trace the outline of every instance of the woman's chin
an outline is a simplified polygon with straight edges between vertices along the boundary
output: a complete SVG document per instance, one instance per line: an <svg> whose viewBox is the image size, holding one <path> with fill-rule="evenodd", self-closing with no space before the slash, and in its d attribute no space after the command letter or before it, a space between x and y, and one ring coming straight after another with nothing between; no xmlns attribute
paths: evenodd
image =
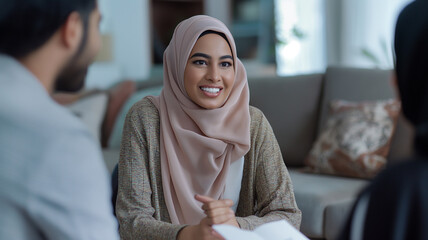
<svg viewBox="0 0 428 240"><path fill-rule="evenodd" d="M199 106L205 109L210 110L220 108L223 104L215 102L202 102L198 103Z"/></svg>

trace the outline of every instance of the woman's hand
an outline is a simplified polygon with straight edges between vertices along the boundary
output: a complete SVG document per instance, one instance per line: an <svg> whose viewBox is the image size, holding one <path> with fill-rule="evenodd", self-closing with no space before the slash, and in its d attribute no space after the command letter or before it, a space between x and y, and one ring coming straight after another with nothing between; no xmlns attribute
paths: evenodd
<svg viewBox="0 0 428 240"><path fill-rule="evenodd" d="M184 228L178 233L177 240L224 240L224 238L216 232L215 231L208 223L208 218L205 218L201 220L201 222L197 225L191 225Z"/></svg>
<svg viewBox="0 0 428 240"><path fill-rule="evenodd" d="M234 226L239 228L239 224L236 220L234 211L230 208L233 206L233 201L229 199L215 200L209 197L200 195L195 195L195 199L203 203L202 207L207 217L208 224L212 225L217 224L226 224Z"/></svg>
<svg viewBox="0 0 428 240"><path fill-rule="evenodd" d="M235 226L240 227L236 220L233 210L229 207L233 206L233 201L228 199L220 200L215 200L206 196L196 195L195 199L203 203L202 208L207 216L202 219L198 225L194 225L188 226L182 229L179 233L177 237L178 240L190 240L194 239L209 240L224 240L212 227L212 225L217 224L226 224Z"/></svg>

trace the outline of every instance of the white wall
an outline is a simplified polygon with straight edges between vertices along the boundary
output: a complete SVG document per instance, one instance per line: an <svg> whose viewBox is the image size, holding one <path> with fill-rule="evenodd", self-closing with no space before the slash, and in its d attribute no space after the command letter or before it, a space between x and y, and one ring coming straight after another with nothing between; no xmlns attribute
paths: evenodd
<svg viewBox="0 0 428 240"><path fill-rule="evenodd" d="M353 66L391 68L393 67L392 53L393 39L395 28L396 20L400 11L411 0L357 0L345 0L342 4L341 15L341 34L340 38L341 58L342 65ZM363 47L374 54L379 61L377 64L365 57L362 53Z"/></svg>
<svg viewBox="0 0 428 240"><path fill-rule="evenodd" d="M325 29L324 6L322 1L318 0L307 0L303 1L295 0L275 0L275 11L277 38L284 43L278 43L276 47L277 74L282 76L316 72L323 72L326 66L325 39ZM292 32L293 27L297 27L304 35L303 39L298 39Z"/></svg>
<svg viewBox="0 0 428 240"><path fill-rule="evenodd" d="M204 12L205 14L216 18L223 22L224 24L230 28L231 26L232 21L231 16L231 0L204 0Z"/></svg>
<svg viewBox="0 0 428 240"><path fill-rule="evenodd" d="M341 30L341 21L337 21L340 19L341 15L342 4L343 0L325 0L324 14L325 30L326 54L327 66L336 66L340 65L341 61L341 49L336 46L340 46L341 40L340 32Z"/></svg>
<svg viewBox="0 0 428 240"><path fill-rule="evenodd" d="M117 82L127 78L131 79L140 80L146 79L150 76L151 60L150 34L149 0L127 0L123 1L115 0L98 0L100 10L103 15L103 19L100 27L101 33L110 35L112 39L112 60L108 62L97 62L92 65L89 70L86 87L89 88L106 88Z"/></svg>
<svg viewBox="0 0 428 240"><path fill-rule="evenodd" d="M286 25L298 24L307 37L298 43L290 41L289 45L277 47L277 67L279 75L316 72L324 66L339 66L362 67L391 69L393 65L392 52L394 30L397 17L402 8L412 0L307 0L303 1L295 0L276 0L276 8L277 27L285 26L285 29L292 27ZM281 31L277 31L277 37L281 40ZM373 58L368 57L371 53ZM320 19L316 16L320 14Z"/></svg>

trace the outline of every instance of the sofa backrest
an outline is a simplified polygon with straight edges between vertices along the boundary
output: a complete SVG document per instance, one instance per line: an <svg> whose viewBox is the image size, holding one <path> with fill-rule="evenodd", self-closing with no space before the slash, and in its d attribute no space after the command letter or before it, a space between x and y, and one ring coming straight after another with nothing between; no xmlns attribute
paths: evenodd
<svg viewBox="0 0 428 240"><path fill-rule="evenodd" d="M396 98L395 90L392 82L393 70L365 69L338 67L329 67L326 71L323 83L320 118L319 119L317 135L322 131L326 123L328 116L328 106L331 100L335 99L352 101L370 101ZM402 158L410 154L411 148L411 130L402 117L400 117L397 126L391 145L391 150L388 158L392 161Z"/></svg>
<svg viewBox="0 0 428 240"><path fill-rule="evenodd" d="M306 157L314 141L316 133L318 112L321 93L322 80L323 74L313 74L311 75L302 75L291 77L281 77L253 78L249 79L250 97L250 104L261 109L273 128L276 137L280 146L285 163L289 166L302 166L304 158Z"/></svg>
<svg viewBox="0 0 428 240"><path fill-rule="evenodd" d="M371 101L395 98L394 90L391 83L392 76L392 72L389 70L365 69L338 67L328 67L325 73L322 94L320 120L318 124L318 133L320 133L325 125L328 117L328 109L329 103L333 100L364 101Z"/></svg>

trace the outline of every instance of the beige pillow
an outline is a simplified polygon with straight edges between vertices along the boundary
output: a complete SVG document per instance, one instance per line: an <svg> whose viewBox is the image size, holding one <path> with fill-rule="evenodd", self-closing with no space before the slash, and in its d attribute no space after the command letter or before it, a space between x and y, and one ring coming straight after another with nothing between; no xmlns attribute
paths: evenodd
<svg viewBox="0 0 428 240"><path fill-rule="evenodd" d="M330 114L325 127L314 144L308 156L305 160L305 163L312 172L329 174L352 177L367 178L371 178L377 174L385 165L392 137L395 130L397 120L400 110L400 102L391 99L383 101L357 103L340 100L335 100L330 103Z"/></svg>
<svg viewBox="0 0 428 240"><path fill-rule="evenodd" d="M81 119L83 123L87 126L92 135L99 141L101 137L101 128L102 124L106 111L107 106L108 98L107 94L103 92L98 92L100 93L93 94L83 97L77 101L65 106L67 107L72 113Z"/></svg>

